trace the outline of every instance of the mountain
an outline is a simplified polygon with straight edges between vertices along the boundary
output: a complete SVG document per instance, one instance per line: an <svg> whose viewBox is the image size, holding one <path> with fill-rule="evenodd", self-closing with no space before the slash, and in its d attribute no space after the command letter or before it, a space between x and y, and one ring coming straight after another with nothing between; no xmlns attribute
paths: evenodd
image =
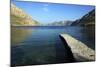
<svg viewBox="0 0 100 67"><path fill-rule="evenodd" d="M11 20L11 26L34 26L39 25L39 22L35 21L37 20L31 19L33 18L26 13L20 8L19 8L13 4L11 4L11 14L10 12Z"/></svg>
<svg viewBox="0 0 100 67"><path fill-rule="evenodd" d="M72 23L72 21L55 21L57 22L53 22L49 24L47 25L49 26L70 26Z"/></svg>
<svg viewBox="0 0 100 67"><path fill-rule="evenodd" d="M78 19L71 24L73 26L77 26L75 25L80 26L95 26L95 9L89 12L81 18L79 19Z"/></svg>

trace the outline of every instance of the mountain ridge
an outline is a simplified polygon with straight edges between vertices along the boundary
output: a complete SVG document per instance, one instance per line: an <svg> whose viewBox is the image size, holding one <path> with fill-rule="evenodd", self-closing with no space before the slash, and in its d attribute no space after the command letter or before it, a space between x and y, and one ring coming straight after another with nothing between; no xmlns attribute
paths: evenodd
<svg viewBox="0 0 100 67"><path fill-rule="evenodd" d="M71 25L73 21L70 21L64 20L62 21L56 21L46 25L50 26L70 26Z"/></svg>
<svg viewBox="0 0 100 67"><path fill-rule="evenodd" d="M71 26L95 26L95 9L93 9L93 10L84 15L82 18L78 19L71 24Z"/></svg>
<svg viewBox="0 0 100 67"><path fill-rule="evenodd" d="M35 26L39 25L39 22L31 18L33 17L30 16L26 13L20 8L16 6L13 4L11 4L11 14L10 12L11 20L11 26Z"/></svg>

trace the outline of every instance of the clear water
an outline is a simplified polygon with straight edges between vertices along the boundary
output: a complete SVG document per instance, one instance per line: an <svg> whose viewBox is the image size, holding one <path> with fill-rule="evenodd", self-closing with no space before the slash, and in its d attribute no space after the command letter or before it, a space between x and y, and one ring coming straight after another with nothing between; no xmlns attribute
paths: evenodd
<svg viewBox="0 0 100 67"><path fill-rule="evenodd" d="M88 44L86 45L94 50L95 50L95 35L94 28L90 28L76 27L70 27L58 26L60 27L54 26L50 27L46 26L43 27L41 26L37 27L12 27L11 30L11 37L12 35L11 40L11 64L14 65L30 65L45 64L58 63L62 63L69 62L67 57L66 50L63 43L62 42L60 37L58 36L62 33L66 33L72 36L86 44Z"/></svg>

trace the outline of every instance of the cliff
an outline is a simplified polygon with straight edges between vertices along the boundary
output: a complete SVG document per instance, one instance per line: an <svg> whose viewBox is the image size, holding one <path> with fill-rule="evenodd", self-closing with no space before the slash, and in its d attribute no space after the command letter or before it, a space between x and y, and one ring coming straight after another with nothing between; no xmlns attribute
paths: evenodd
<svg viewBox="0 0 100 67"><path fill-rule="evenodd" d="M80 26L95 26L95 9L89 12L81 18L79 19L78 19L71 24L73 26L77 26L75 25Z"/></svg>
<svg viewBox="0 0 100 67"><path fill-rule="evenodd" d="M10 12L11 18L11 26L34 26L39 25L39 22L35 21L37 20L31 19L33 18L26 13L20 8L19 8L13 4L11 4L11 14Z"/></svg>

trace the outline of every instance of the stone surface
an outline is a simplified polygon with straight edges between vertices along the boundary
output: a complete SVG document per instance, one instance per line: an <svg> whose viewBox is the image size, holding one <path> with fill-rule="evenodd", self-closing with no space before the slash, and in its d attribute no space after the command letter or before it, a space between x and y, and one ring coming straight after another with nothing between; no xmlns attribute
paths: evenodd
<svg viewBox="0 0 100 67"><path fill-rule="evenodd" d="M75 59L77 60L75 61L94 61L95 59L95 51L90 48L80 41L71 36L67 34L60 34L60 36L64 38L66 42L71 49Z"/></svg>

